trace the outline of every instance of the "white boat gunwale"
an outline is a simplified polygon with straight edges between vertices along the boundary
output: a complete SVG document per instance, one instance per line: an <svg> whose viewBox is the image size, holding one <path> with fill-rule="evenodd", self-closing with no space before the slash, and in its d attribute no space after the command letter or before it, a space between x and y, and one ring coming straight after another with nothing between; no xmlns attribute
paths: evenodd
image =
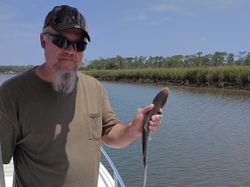
<svg viewBox="0 0 250 187"><path fill-rule="evenodd" d="M113 178L109 172L101 162L100 161L99 170L98 183L98 187L125 187L125 185L118 171L113 162L102 146L101 148L101 152L104 157L108 162L113 172ZM7 165L3 165L2 163L2 159L1 144L0 146L0 187L12 187L13 179L13 173L14 171L13 162Z"/></svg>

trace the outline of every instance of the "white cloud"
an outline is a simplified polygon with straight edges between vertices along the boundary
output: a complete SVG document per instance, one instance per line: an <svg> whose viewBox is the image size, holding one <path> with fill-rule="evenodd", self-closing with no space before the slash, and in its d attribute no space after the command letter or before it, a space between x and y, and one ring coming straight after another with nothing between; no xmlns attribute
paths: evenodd
<svg viewBox="0 0 250 187"><path fill-rule="evenodd" d="M146 4L136 9L132 10L127 17L126 21L132 21L151 24L156 25L171 21L172 20L176 20L176 16L180 17L191 17L193 18L198 16L202 12L207 12L211 10L230 8L234 8L236 6L245 6L250 5L250 0L194 0L179 0L169 1L160 0L158 1L151 1L150 4ZM203 38L199 40L204 40Z"/></svg>
<svg viewBox="0 0 250 187"><path fill-rule="evenodd" d="M139 14L135 15L134 19L137 20L142 21L140 20L145 20L149 17L145 14L143 13L137 13Z"/></svg>
<svg viewBox="0 0 250 187"><path fill-rule="evenodd" d="M183 12L180 8L173 4L163 3L155 3L155 4L148 6L138 8L140 9L132 10L135 12L129 13L129 16L125 19L128 21L135 21L144 23L145 22L152 25L158 25L170 20L170 17L167 15L162 16L161 14L166 14L171 12L175 13L179 13L183 14Z"/></svg>
<svg viewBox="0 0 250 187"><path fill-rule="evenodd" d="M154 26L161 25L167 22L171 21L172 20L168 17L164 17L164 18L155 19L149 22L149 24L154 25Z"/></svg>
<svg viewBox="0 0 250 187"><path fill-rule="evenodd" d="M149 10L155 12L180 12L181 10L180 8L173 4L165 3L158 3L160 4L155 4L150 7Z"/></svg>
<svg viewBox="0 0 250 187"><path fill-rule="evenodd" d="M204 36L201 36L199 39L199 41L203 42L207 40L208 39Z"/></svg>
<svg viewBox="0 0 250 187"><path fill-rule="evenodd" d="M142 12L137 12L134 14L130 14L127 16L126 16L125 20L130 22L130 21L134 22L138 22L139 20L139 22L144 21L148 19L148 16Z"/></svg>
<svg viewBox="0 0 250 187"><path fill-rule="evenodd" d="M208 8L234 8L234 6L243 6L248 4L249 6L250 2L249 0L203 0L199 1L201 0L197 0L192 2L195 4L204 6Z"/></svg>

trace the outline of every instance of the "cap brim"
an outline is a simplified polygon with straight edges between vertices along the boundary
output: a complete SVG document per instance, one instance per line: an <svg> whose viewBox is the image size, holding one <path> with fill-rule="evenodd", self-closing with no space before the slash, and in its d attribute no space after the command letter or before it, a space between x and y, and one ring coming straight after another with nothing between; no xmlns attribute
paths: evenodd
<svg viewBox="0 0 250 187"><path fill-rule="evenodd" d="M90 37L88 33L89 32L87 32L84 30L82 30L84 33L88 41L90 42Z"/></svg>
<svg viewBox="0 0 250 187"><path fill-rule="evenodd" d="M87 31L81 28L80 26L76 25L72 27L59 27L61 26L57 27L52 27L53 29L57 31L61 31L69 29L75 29L73 28L80 29L82 32L83 30L84 38L85 36L90 43L90 37Z"/></svg>

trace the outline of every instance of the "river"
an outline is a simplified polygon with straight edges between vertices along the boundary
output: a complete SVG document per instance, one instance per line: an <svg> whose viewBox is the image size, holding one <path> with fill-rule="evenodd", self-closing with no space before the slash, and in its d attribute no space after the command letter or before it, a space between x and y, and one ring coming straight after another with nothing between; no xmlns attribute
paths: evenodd
<svg viewBox="0 0 250 187"><path fill-rule="evenodd" d="M148 186L155 187L167 186L186 187L206 186L210 187L219 186L250 186L250 92L246 91L217 89L170 87L170 95L163 114L163 119L158 132L152 134L152 139L149 144L148 171ZM106 82L102 82L108 91L113 109L122 121L129 122L133 117L138 107L146 105L150 103L155 95L161 88L160 86ZM125 149L112 149L105 147L110 156L117 167L127 187L137 187L142 185L143 177L143 168L141 150L141 142L140 139ZM5 79L9 77L1 75L0 80Z"/></svg>

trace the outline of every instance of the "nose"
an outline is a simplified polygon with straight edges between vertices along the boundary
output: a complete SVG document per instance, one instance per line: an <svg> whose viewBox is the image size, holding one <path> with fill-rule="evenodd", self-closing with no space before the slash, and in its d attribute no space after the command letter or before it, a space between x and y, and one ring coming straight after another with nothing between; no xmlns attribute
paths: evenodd
<svg viewBox="0 0 250 187"><path fill-rule="evenodd" d="M73 43L72 43L65 48L65 52L67 52L69 54L75 54L77 52L75 48Z"/></svg>

